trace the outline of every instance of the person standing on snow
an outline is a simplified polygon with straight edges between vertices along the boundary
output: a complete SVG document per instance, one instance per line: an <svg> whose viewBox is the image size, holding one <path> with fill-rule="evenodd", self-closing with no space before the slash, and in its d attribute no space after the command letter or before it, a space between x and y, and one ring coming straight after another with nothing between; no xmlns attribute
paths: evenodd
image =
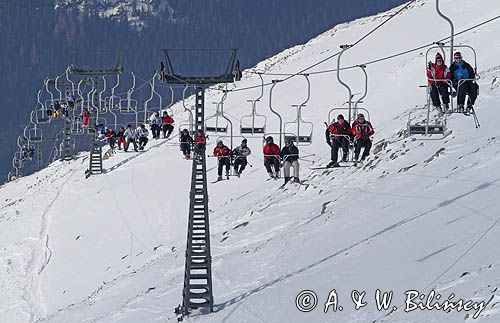
<svg viewBox="0 0 500 323"><path fill-rule="evenodd" d="M144 148L148 142L148 131L143 123L137 128L136 133L136 134L138 141L139 150L144 150Z"/></svg>
<svg viewBox="0 0 500 323"><path fill-rule="evenodd" d="M116 137L116 132L110 127L108 127L105 133L106 140L107 140L110 147L114 152L115 147Z"/></svg>
<svg viewBox="0 0 500 323"><path fill-rule="evenodd" d="M130 124L126 126L128 127L127 128L124 133L124 136L126 140L126 142L124 146L124 151L127 152L129 147L130 143L132 143L136 152L138 151L137 147L136 138L136 130L134 130Z"/></svg>
<svg viewBox="0 0 500 323"><path fill-rule="evenodd" d="M160 134L162 121L157 112L155 112L151 115L150 120L150 128L152 132L153 139L158 139L160 138Z"/></svg>
<svg viewBox="0 0 500 323"><path fill-rule="evenodd" d="M121 127L117 135L118 141L117 139L118 149L119 150L123 149L122 148L122 143L125 147L126 140L125 139L125 128L123 127Z"/></svg>

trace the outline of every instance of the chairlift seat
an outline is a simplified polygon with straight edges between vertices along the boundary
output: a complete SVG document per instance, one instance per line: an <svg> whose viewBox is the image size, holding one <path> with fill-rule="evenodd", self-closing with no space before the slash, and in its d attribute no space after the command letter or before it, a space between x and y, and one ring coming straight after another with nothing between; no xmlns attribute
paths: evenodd
<svg viewBox="0 0 500 323"><path fill-rule="evenodd" d="M240 130L241 133L244 134L261 134L265 133L265 127L241 127Z"/></svg>
<svg viewBox="0 0 500 323"><path fill-rule="evenodd" d="M426 133L426 125L409 125L409 131L410 135L417 135L415 134L425 135ZM445 127L442 125L429 125L427 130L427 134L431 135L440 134L442 134L441 135L445 133Z"/></svg>
<svg viewBox="0 0 500 323"><path fill-rule="evenodd" d="M309 144L312 143L312 136L308 135L304 136L305 135L299 135L298 137L294 135L289 134L285 134L284 138L286 142L290 140L294 141L298 140L299 143L305 143Z"/></svg>
<svg viewBox="0 0 500 323"><path fill-rule="evenodd" d="M219 133L227 133L227 127L214 127L206 126L205 129L206 132Z"/></svg>

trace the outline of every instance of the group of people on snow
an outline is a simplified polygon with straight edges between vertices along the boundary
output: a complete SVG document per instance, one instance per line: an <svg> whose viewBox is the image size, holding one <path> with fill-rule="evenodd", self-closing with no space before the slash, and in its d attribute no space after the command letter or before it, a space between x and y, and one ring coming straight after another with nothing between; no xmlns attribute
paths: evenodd
<svg viewBox="0 0 500 323"><path fill-rule="evenodd" d="M430 91L430 95L433 106L439 111L443 113L452 112L449 110L450 96L450 83L451 85L452 96L457 96L457 111L467 114L473 112L473 106L478 95L479 88L475 80L476 74L471 65L464 61L461 52L454 52L454 60L449 69L444 62L442 55L438 52L435 57L435 63L428 62L427 75ZM465 99L468 94L468 99L465 105Z"/></svg>

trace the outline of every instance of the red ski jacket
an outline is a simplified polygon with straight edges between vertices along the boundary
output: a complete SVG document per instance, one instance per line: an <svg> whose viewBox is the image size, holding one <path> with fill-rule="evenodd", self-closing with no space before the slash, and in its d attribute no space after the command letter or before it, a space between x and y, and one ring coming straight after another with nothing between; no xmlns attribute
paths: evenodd
<svg viewBox="0 0 500 323"><path fill-rule="evenodd" d="M174 119L173 118L169 116L170 117L162 117L162 124L172 124L174 123Z"/></svg>
<svg viewBox="0 0 500 323"><path fill-rule="evenodd" d="M352 133L351 128L348 122L344 121L342 125L337 121L338 122L332 123L328 128L328 130L334 138L337 135L349 135Z"/></svg>
<svg viewBox="0 0 500 323"><path fill-rule="evenodd" d="M427 76L429 85L433 85L434 81L431 79L450 79L451 73L450 75L450 71L445 64L442 65L432 64L430 69L427 69ZM435 81L438 83L444 83L444 81Z"/></svg>
<svg viewBox="0 0 500 323"><path fill-rule="evenodd" d="M357 120L353 122L352 128L352 132L355 137L359 138L365 136L371 136L375 133L373 128L370 122L365 120L365 122L359 124Z"/></svg>
<svg viewBox="0 0 500 323"><path fill-rule="evenodd" d="M268 155L280 155L281 151L278 145L274 144L270 144L272 145L267 144L263 147L264 159L268 160L271 156Z"/></svg>
<svg viewBox="0 0 500 323"><path fill-rule="evenodd" d="M206 138L203 136L197 136L195 139L195 143L200 144L205 144L206 142Z"/></svg>
<svg viewBox="0 0 500 323"><path fill-rule="evenodd" d="M217 146L214 148L213 155L218 157L218 161L219 160L223 159L223 156L229 156L231 151L230 150L227 146L225 146L225 145L221 147Z"/></svg>

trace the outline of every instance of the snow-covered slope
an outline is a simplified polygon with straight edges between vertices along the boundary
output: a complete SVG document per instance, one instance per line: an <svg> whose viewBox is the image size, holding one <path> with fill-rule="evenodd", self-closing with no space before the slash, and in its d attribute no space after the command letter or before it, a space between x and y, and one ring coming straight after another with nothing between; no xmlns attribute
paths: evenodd
<svg viewBox="0 0 500 323"><path fill-rule="evenodd" d="M409 110L425 103L425 92L417 86L425 83L425 51L418 51L368 66L369 90L365 103L376 131L372 158L361 168L311 171L307 161L301 161L301 176L305 184L278 189L282 183L265 180L260 138L248 140L253 152L243 176L209 186L215 300L217 313L186 318L187 322L363 322L377 320L392 322L454 322L471 319L476 311L416 310L404 313L405 291L416 290L428 295L432 289L447 298L486 302L478 320L497 323L500 319L500 271L499 230L496 200L500 194L500 179L494 170L500 167L500 131L497 125L499 88L494 84L500 73L498 33L500 22L496 21L459 36L456 42L473 45L478 53L481 94L475 106L482 126L475 130L471 118L454 114L447 120L452 133L441 141L414 141L403 136ZM174 320L173 308L181 302L189 186L191 164L181 159L177 146L167 141L152 142L144 154L119 154L105 162L106 174L85 179L86 155L67 163L56 163L43 171L0 187L0 287L0 319L6 322L46 321L51 322L149 322ZM344 55L342 65L359 64L447 37L448 27L435 13L432 1L419 1ZM385 19L386 13L337 26L302 46L293 47L258 65L255 69L278 73L295 72L336 52L341 44L354 42ZM315 124L313 145L301 148L301 154L321 165L329 160L329 150L324 141L324 125L330 108L346 102L347 94L332 73L311 75L312 97L302 116ZM492 1L442 0L443 11L453 18L459 31L500 14L500 7ZM291 104L301 103L305 96L305 78L296 77L276 86L272 103L288 120L294 120ZM229 93L224 110L235 122L251 110L246 100L259 96L259 89ZM306 289L316 292L319 305L309 313L298 312L295 304L297 294ZM375 290L395 292L390 309L378 311L375 304ZM342 76L359 93L364 81L360 70L343 71ZM268 116L268 128L277 132L277 120L268 110L268 87L257 109ZM335 288L344 311L323 311L328 295ZM352 290L365 291L367 306L355 311L351 295ZM258 76L246 73L238 88L259 84ZM208 90L206 102L218 101L222 93ZM336 68L335 58L320 65L315 70ZM216 178L216 160L209 159L209 177ZM182 106L176 105L176 120L182 119ZM471 61L471 54L462 50L465 59ZM211 136L209 146L213 146L217 136ZM394 305L399 309L388 315Z"/></svg>

